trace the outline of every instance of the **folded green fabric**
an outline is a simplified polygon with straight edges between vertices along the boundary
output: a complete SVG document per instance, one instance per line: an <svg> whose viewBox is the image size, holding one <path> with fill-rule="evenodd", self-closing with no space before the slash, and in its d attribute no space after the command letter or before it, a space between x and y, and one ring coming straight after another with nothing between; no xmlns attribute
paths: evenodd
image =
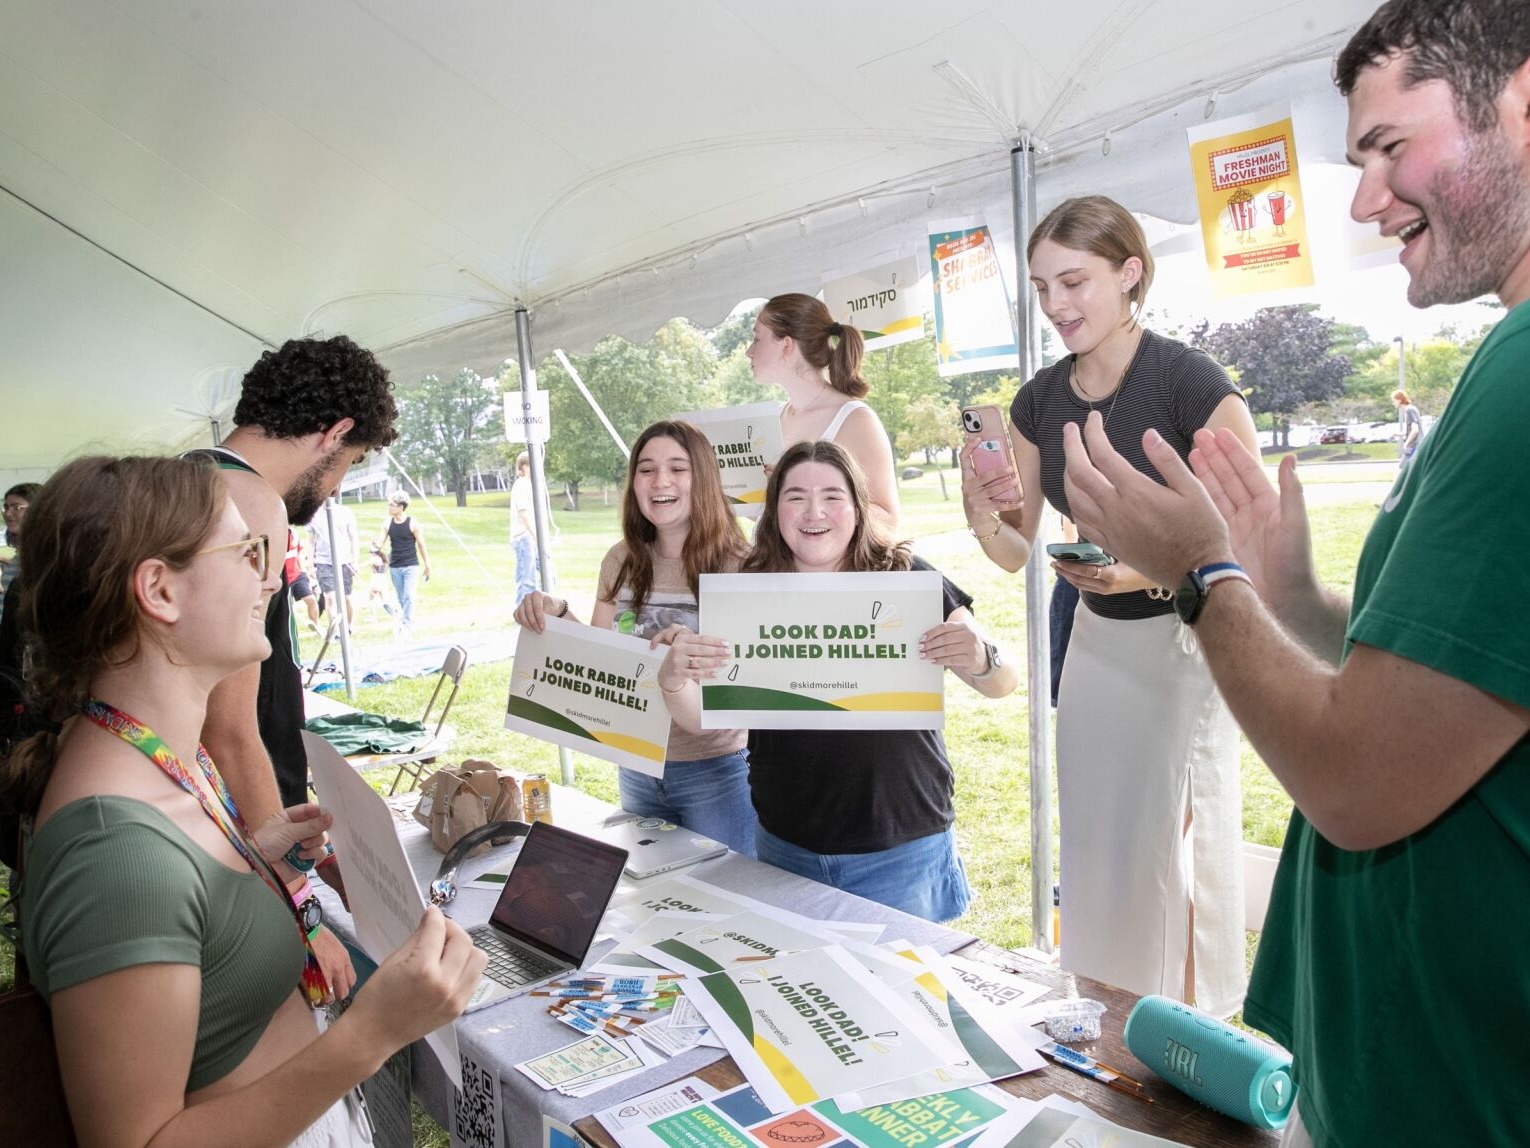
<svg viewBox="0 0 1530 1148"><path fill-rule="evenodd" d="M354 713L307 719L304 726L307 730L325 738L342 756L370 753L386 754L411 752L424 746L430 739L422 722L389 718L383 715L358 712Z"/></svg>

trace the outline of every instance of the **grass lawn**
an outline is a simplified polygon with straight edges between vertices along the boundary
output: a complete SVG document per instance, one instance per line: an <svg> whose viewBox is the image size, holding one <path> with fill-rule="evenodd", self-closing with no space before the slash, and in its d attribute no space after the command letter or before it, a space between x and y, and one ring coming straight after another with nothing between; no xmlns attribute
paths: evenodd
<svg viewBox="0 0 1530 1148"><path fill-rule="evenodd" d="M1027 700L1023 692L992 702L955 682L947 692L946 739L956 773L957 831L975 896L961 927L998 945L1021 946L1031 943L1030 905ZM425 529L434 576L417 594L415 629L418 638L476 630L501 631L512 626L513 561L508 540L508 494L472 495L459 510L450 497L434 501L451 533L421 500L411 508ZM1006 574L983 558L962 519L955 474L930 467L922 478L902 483L903 522L921 554L975 597L978 617L1019 658L1026 645L1023 579ZM458 734L451 757L484 756L502 767L559 774L557 748L504 730L501 723L512 663L470 665L450 719ZM601 557L618 536L616 491L584 490L580 512L554 511L559 531L553 545L559 594L569 597L577 614L588 617ZM1377 508L1370 499L1313 508L1312 521L1317 570L1326 585L1348 592L1361 543ZM1245 838L1277 847L1282 840L1291 802L1245 742L1242 771ZM400 717L418 717L432 688L430 679L411 679L357 689L357 706ZM604 799L616 799L615 766L574 754L576 785ZM354 634L358 648L390 639L392 620L377 607L363 605ZM386 513L381 503L354 506L364 538L379 529ZM446 1135L417 1109L416 1143L446 1145ZM0 942L0 986L10 984L11 953ZM388 771L368 779L384 789L392 775ZM356 599L367 597L364 575ZM1372 444L1389 452L1396 457L1392 444ZM303 642L310 657L314 639Z"/></svg>

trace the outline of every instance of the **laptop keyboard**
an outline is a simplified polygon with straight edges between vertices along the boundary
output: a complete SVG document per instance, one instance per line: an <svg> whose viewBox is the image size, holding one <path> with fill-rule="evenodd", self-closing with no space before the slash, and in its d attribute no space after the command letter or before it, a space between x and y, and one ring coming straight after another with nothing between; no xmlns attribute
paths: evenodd
<svg viewBox="0 0 1530 1148"><path fill-rule="evenodd" d="M550 960L528 951L512 947L489 925L482 925L469 930L469 936L477 947L484 951L489 958L484 975L502 984L513 985L529 984L567 970L567 963Z"/></svg>

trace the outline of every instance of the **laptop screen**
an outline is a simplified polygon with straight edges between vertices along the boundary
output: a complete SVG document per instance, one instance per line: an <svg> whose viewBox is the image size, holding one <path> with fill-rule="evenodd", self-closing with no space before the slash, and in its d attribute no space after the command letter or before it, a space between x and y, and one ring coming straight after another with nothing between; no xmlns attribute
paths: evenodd
<svg viewBox="0 0 1530 1148"><path fill-rule="evenodd" d="M545 823L533 822L491 916L492 923L507 934L563 958L576 967L583 963L628 857L625 850Z"/></svg>

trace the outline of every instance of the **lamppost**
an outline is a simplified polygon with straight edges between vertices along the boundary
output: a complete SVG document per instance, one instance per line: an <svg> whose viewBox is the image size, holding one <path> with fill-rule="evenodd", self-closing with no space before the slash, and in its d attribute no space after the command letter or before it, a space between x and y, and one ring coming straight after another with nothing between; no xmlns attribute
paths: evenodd
<svg viewBox="0 0 1530 1148"><path fill-rule="evenodd" d="M1405 356L1403 336L1399 335L1392 340L1397 345L1398 351L1398 389L1405 391Z"/></svg>

